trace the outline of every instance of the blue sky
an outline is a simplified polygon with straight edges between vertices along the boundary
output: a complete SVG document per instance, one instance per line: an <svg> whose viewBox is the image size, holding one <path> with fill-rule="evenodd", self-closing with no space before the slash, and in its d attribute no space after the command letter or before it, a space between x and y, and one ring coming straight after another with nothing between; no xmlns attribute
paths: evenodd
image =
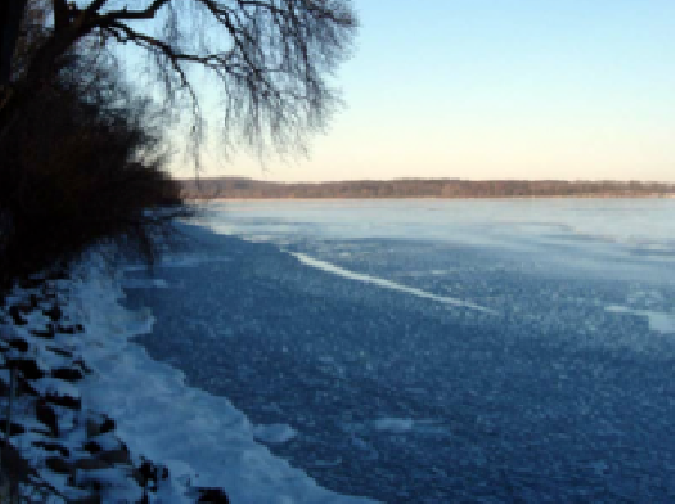
<svg viewBox="0 0 675 504"><path fill-rule="evenodd" d="M223 162L216 148L208 150L205 175L241 175L272 180L310 180L383 179L402 177L458 177L468 179L626 179L675 181L675 37L671 36L675 13L674 0L419 0L354 0L361 22L354 58L341 68L336 77L348 106L335 117L325 135L311 139L308 159L267 160L264 169L256 159L241 154Z"/></svg>

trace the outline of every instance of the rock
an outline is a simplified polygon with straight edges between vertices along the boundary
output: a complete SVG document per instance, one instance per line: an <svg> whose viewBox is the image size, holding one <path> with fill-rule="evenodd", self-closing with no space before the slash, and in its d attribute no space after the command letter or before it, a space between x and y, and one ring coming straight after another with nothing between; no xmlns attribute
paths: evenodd
<svg viewBox="0 0 675 504"><path fill-rule="evenodd" d="M48 468L54 472L61 474L70 474L72 470L71 465L65 460L57 456L46 458L45 462Z"/></svg>
<svg viewBox="0 0 675 504"><path fill-rule="evenodd" d="M45 373L39 368L35 360L31 359L19 359L15 360L7 361L8 367L13 367L19 371L25 379L36 380L44 377Z"/></svg>
<svg viewBox="0 0 675 504"><path fill-rule="evenodd" d="M67 457L69 454L69 450L65 447L57 443L51 443L43 441L35 441L31 443L34 446L43 448L48 451L58 451L62 457Z"/></svg>
<svg viewBox="0 0 675 504"><path fill-rule="evenodd" d="M77 369L67 368L59 368L51 370L51 377L67 381L72 383L82 379L84 375L81 371Z"/></svg>
<svg viewBox="0 0 675 504"><path fill-rule="evenodd" d="M48 437L53 436L52 432L46 429L29 428L29 432L33 433L38 434L41 436Z"/></svg>
<svg viewBox="0 0 675 504"><path fill-rule="evenodd" d="M58 355L65 357L72 357L73 354L70 351L61 349L62 348L53 347L49 346L51 347L46 347L46 349Z"/></svg>
<svg viewBox="0 0 675 504"><path fill-rule="evenodd" d="M52 324L48 325L47 329L43 331L35 330L31 331L31 334L37 337L39 337L45 339L53 339L55 336L55 330Z"/></svg>
<svg viewBox="0 0 675 504"><path fill-rule="evenodd" d="M48 310L43 311L44 314L49 317L52 321L57 322L62 318L62 312L60 308L56 305L53 306L53 307Z"/></svg>
<svg viewBox="0 0 675 504"><path fill-rule="evenodd" d="M22 315L17 305L9 306L8 312L12 319L14 324L19 326L26 325L27 321Z"/></svg>
<svg viewBox="0 0 675 504"><path fill-rule="evenodd" d="M100 445L94 441L89 441L84 444L83 448L90 453L94 454L98 453L102 451L102 449Z"/></svg>
<svg viewBox="0 0 675 504"><path fill-rule="evenodd" d="M157 468L152 462L146 461L141 464L141 465L137 471L140 478L139 483L142 487L146 487L152 480L156 485L157 481Z"/></svg>
<svg viewBox="0 0 675 504"><path fill-rule="evenodd" d="M98 455L98 459L99 459L111 465L117 465L121 464L130 465L131 463L131 458L128 450L122 449L113 450L102 452Z"/></svg>
<svg viewBox="0 0 675 504"><path fill-rule="evenodd" d="M114 430L115 426L115 421L107 417L102 416L100 421L96 421L96 420L92 418L88 418L85 425L87 437L94 437Z"/></svg>
<svg viewBox="0 0 675 504"><path fill-rule="evenodd" d="M79 367L84 373L91 373L91 370L82 359L75 359L72 364Z"/></svg>
<svg viewBox="0 0 675 504"><path fill-rule="evenodd" d="M89 438L97 436L100 432L99 423L95 421L95 420L91 418L87 418L85 422L85 426L86 436Z"/></svg>
<svg viewBox="0 0 675 504"><path fill-rule="evenodd" d="M39 399L36 404L36 418L50 429L50 432L53 437L59 437L58 418L54 410L44 399Z"/></svg>
<svg viewBox="0 0 675 504"><path fill-rule="evenodd" d="M53 404L62 406L66 407L70 409L77 410L81 409L81 398L77 398L65 395L61 395L54 393L46 393L45 400Z"/></svg>
<svg viewBox="0 0 675 504"><path fill-rule="evenodd" d="M20 284L22 288L27 289L34 289L42 287L44 285L45 279L40 275L30 277L21 279Z"/></svg>
<svg viewBox="0 0 675 504"><path fill-rule="evenodd" d="M36 389L33 384L22 376L19 376L17 386L18 384L17 390L21 390L22 395L29 395L35 397L41 396L40 394Z"/></svg>
<svg viewBox="0 0 675 504"><path fill-rule="evenodd" d="M197 502L201 503L224 504L228 504L230 503L229 499L224 491L220 489L214 488L198 488L199 496Z"/></svg>
<svg viewBox="0 0 675 504"><path fill-rule="evenodd" d="M13 338L8 341L8 342L10 346L22 352L27 352L27 351L29 347L28 343L22 338Z"/></svg>
<svg viewBox="0 0 675 504"><path fill-rule="evenodd" d="M87 470L92 470L109 468L111 464L97 458L90 458L86 459L81 459L76 462L73 467L76 469Z"/></svg>
<svg viewBox="0 0 675 504"><path fill-rule="evenodd" d="M10 427L10 436L24 433L25 429L22 425L17 423L11 422ZM0 430L3 434L6 433L6 421L3 417L0 421Z"/></svg>
<svg viewBox="0 0 675 504"><path fill-rule="evenodd" d="M11 445L7 445L3 439L0 443L0 457L2 464L2 469L6 476L7 476L14 481L26 481L29 474L30 475L38 476L36 472L20 454L18 450Z"/></svg>
<svg viewBox="0 0 675 504"><path fill-rule="evenodd" d="M101 504L101 497L96 495L91 496L78 499L72 500L67 501L72 504Z"/></svg>
<svg viewBox="0 0 675 504"><path fill-rule="evenodd" d="M140 486L152 491L157 491L157 483L160 478L163 480L168 478L169 473L167 467L159 466L150 461L144 460L140 467L132 471L132 475L136 480ZM152 481L153 485L149 486Z"/></svg>
<svg viewBox="0 0 675 504"><path fill-rule="evenodd" d="M80 324L77 324L73 325L59 325L58 328L58 332L62 334L69 334L71 335L84 332L84 327Z"/></svg>
<svg viewBox="0 0 675 504"><path fill-rule="evenodd" d="M113 419L107 417L104 421L100 426L100 433L102 434L113 431L115 427L115 423Z"/></svg>

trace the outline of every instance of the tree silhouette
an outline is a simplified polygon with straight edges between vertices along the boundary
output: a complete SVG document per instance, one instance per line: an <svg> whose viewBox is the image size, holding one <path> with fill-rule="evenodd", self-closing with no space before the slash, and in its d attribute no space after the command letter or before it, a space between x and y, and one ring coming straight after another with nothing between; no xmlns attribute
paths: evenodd
<svg viewBox="0 0 675 504"><path fill-rule="evenodd" d="M357 23L348 0L95 0L68 2L61 0L4 0L0 8L0 231L0 291L17 277L74 257L91 243L111 238L131 243L151 260L154 256L154 239L176 215L184 215L179 187L165 171L167 129L186 116L190 118L192 147L200 146L203 124L196 83L202 82L204 73L211 76L222 99L223 125L221 144L244 143L254 147L284 149L293 144L301 147L305 134L322 126L339 98L327 79L348 52ZM151 70L150 86L136 86L123 71L125 60L137 61L140 53ZM174 209L168 213L146 212L169 204Z"/></svg>
<svg viewBox="0 0 675 504"><path fill-rule="evenodd" d="M335 90L328 84L327 77L348 54L357 22L349 0L153 0L122 2L115 0L92 0L88 2L69 2L56 0L46 3L54 17L47 34L20 68L16 63L16 44L23 35L21 28L27 6L41 0L4 0L0 56L0 129L9 127L12 117L61 70L70 52L87 40L95 41L101 49L116 50L113 46L134 46L150 57L156 76L163 85L163 99L173 107L188 107L194 121L192 130L195 140L201 137L203 125L192 70L200 68L216 80L223 103L223 145L243 141L251 145L284 149L291 143L301 145L304 134L321 127L333 109L338 97ZM87 50L94 50L94 43Z"/></svg>

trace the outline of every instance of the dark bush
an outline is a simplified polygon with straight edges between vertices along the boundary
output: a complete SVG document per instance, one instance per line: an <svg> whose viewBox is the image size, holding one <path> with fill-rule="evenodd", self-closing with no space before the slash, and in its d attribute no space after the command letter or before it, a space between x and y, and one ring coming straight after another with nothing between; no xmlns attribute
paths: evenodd
<svg viewBox="0 0 675 504"><path fill-rule="evenodd" d="M101 66L93 56L70 56L55 81L45 85L31 102L27 103L1 130L0 147L0 289L23 277L56 263L69 261L89 245L102 240L116 240L130 250L152 261L157 250L159 235L166 234L174 217L188 212L181 200L179 186L164 170L159 128L153 128L152 104L135 99L127 90L109 59Z"/></svg>

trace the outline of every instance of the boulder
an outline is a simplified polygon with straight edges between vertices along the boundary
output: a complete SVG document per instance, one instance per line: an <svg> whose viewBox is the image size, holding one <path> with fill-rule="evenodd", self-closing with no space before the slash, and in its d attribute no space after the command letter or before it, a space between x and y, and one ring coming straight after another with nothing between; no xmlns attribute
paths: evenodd
<svg viewBox="0 0 675 504"><path fill-rule="evenodd" d="M35 360L31 359L15 359L7 361L7 367L13 367L20 372L24 379L35 380L45 377L44 371L38 366Z"/></svg>
<svg viewBox="0 0 675 504"><path fill-rule="evenodd" d="M117 465L121 464L130 465L132 461L128 450L123 449L125 448L121 448L119 449L106 451L99 453L97 457L101 460L111 465Z"/></svg>
<svg viewBox="0 0 675 504"><path fill-rule="evenodd" d="M59 435L58 418L54 408L43 399L39 399L36 404L36 419L48 427L52 436L57 438Z"/></svg>
<svg viewBox="0 0 675 504"><path fill-rule="evenodd" d="M72 470L72 467L69 462L58 456L54 456L46 459L45 462L47 467L51 470L56 473L63 474L70 474Z"/></svg>
<svg viewBox="0 0 675 504"><path fill-rule="evenodd" d="M212 488L198 488L199 496L197 502L201 503L224 504L230 504L229 499L226 494L222 489Z"/></svg>
<svg viewBox="0 0 675 504"><path fill-rule="evenodd" d="M62 406L70 409L77 410L81 409L81 398L58 394L53 392L48 392L44 399L49 402L53 404Z"/></svg>
<svg viewBox="0 0 675 504"><path fill-rule="evenodd" d="M62 457L67 457L69 454L69 450L65 447L57 443L53 443L42 441L35 441L31 444L36 447L40 447L48 451L58 451Z"/></svg>
<svg viewBox="0 0 675 504"><path fill-rule="evenodd" d="M69 368L59 368L51 370L51 375L52 377L73 383L82 379L84 375L79 369Z"/></svg>

